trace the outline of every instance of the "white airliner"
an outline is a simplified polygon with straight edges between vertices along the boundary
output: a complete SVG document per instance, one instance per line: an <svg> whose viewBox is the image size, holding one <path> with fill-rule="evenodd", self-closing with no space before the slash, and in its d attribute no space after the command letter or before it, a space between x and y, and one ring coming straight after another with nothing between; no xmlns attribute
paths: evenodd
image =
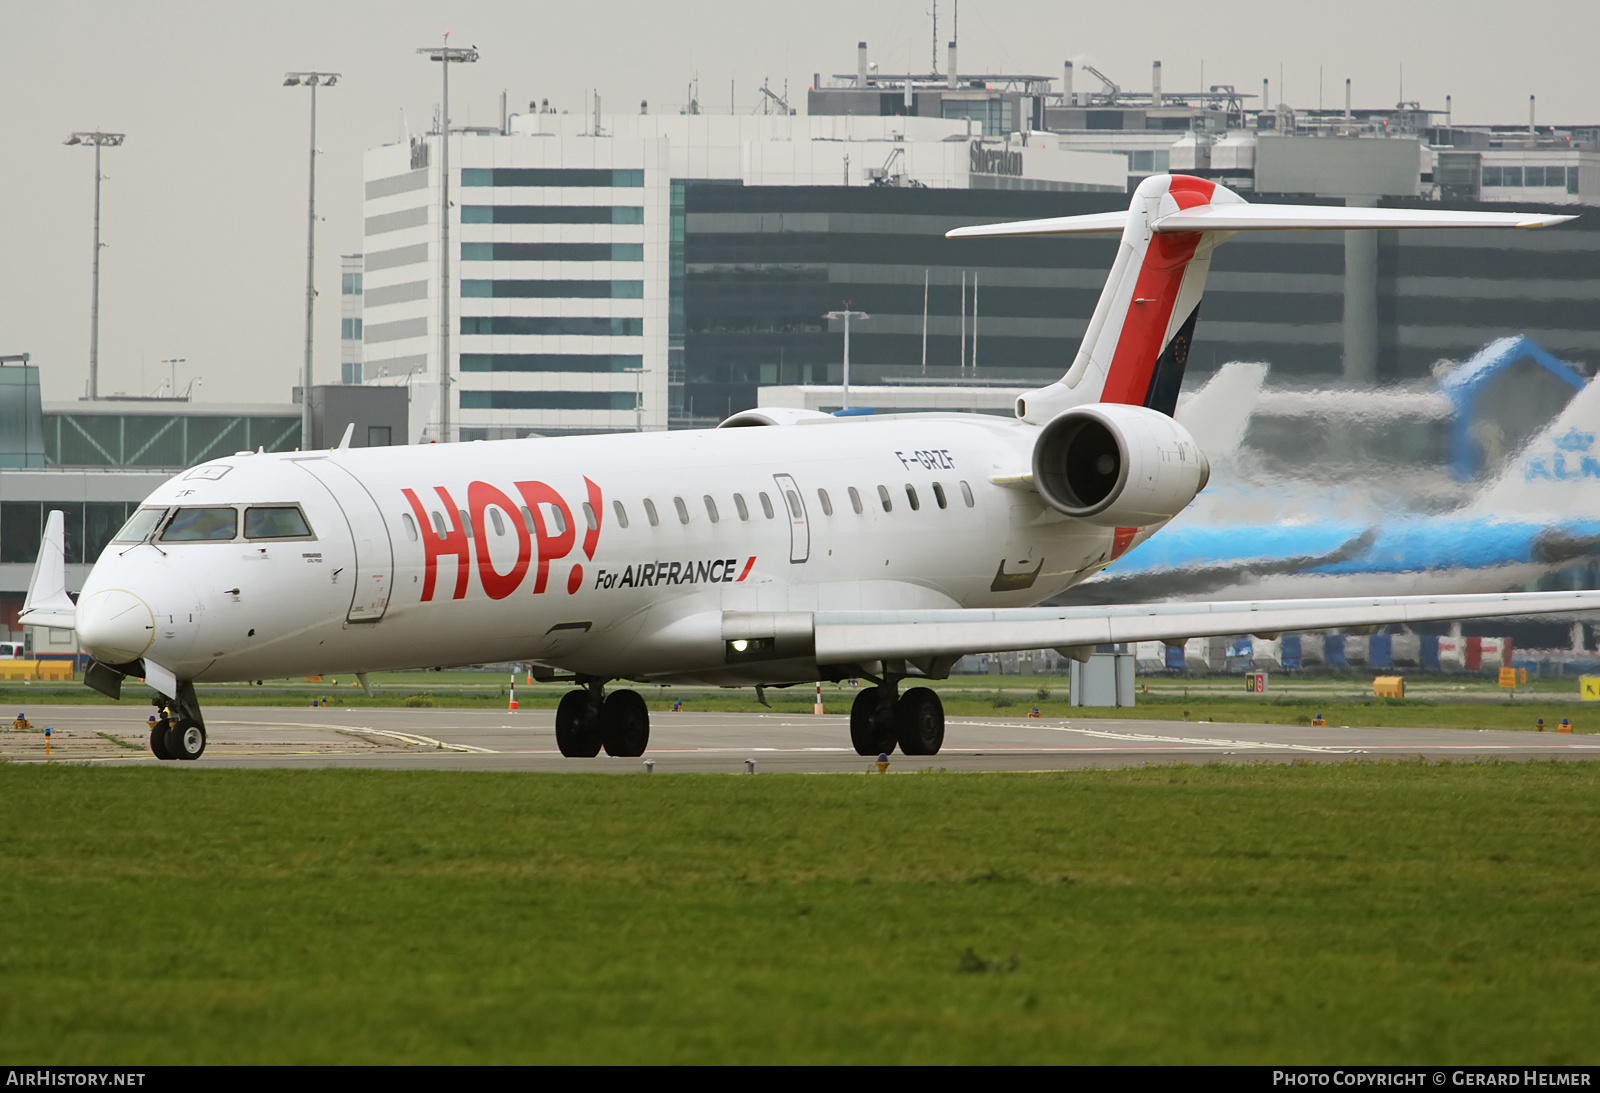
<svg viewBox="0 0 1600 1093"><path fill-rule="evenodd" d="M557 743L565 756L638 755L648 746L649 716L637 691L604 689L612 680L777 686L853 676L874 682L854 699L849 732L859 753L936 754L945 734L940 699L917 678L942 678L962 653L1052 647L1084 656L1095 644L1581 609L1600 603L1600 592L1030 608L1101 569L1185 508L1208 481L1208 460L1172 416L1213 248L1236 231L1293 229L1500 228L1557 224L1568 216L1250 205L1225 188L1191 176L1153 176L1139 185L1127 212L957 229L951 237L1121 232L1121 246L1079 352L1063 379L1018 399L1015 421L962 413L840 418L800 410L741 412L715 430L276 454L240 453L181 473L151 495L96 563L75 606L64 589L59 514L51 516L23 622L74 627L92 657L87 685L116 698L127 675L145 679L162 714L150 742L159 758L197 759L207 743L195 682L370 671L525 660L575 677L555 716Z"/></svg>

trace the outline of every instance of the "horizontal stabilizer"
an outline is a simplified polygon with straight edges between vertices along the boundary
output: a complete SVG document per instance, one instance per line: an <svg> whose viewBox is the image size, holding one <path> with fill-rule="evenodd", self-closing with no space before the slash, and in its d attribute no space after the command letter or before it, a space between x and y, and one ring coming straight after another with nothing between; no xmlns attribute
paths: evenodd
<svg viewBox="0 0 1600 1093"><path fill-rule="evenodd" d="M946 232L947 238L971 238L982 237L1063 235L1103 233L1121 234L1127 222L1128 213L1125 209L1112 212L963 227Z"/></svg>
<svg viewBox="0 0 1600 1093"><path fill-rule="evenodd" d="M1527 212L1468 212L1323 206L1248 204L1242 202L1203 206L1173 212L1150 221L1155 233L1223 231L1443 229L1520 228L1552 226L1571 220L1576 216ZM1129 217L1128 211L1113 212L963 227L946 232L948 238L1052 236L1122 232Z"/></svg>
<svg viewBox="0 0 1600 1093"><path fill-rule="evenodd" d="M1574 215L1554 215L1525 212L1473 212L1321 206L1246 204L1206 205L1173 213L1152 222L1155 232L1283 230L1429 229L1525 228L1549 226L1575 219Z"/></svg>

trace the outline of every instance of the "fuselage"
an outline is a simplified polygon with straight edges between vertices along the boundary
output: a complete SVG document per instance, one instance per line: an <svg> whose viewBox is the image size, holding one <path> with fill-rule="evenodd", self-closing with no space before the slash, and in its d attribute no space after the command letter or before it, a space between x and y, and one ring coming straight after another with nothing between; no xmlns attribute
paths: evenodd
<svg viewBox="0 0 1600 1093"><path fill-rule="evenodd" d="M79 629L85 648L107 664L149 658L184 679L223 681L323 672L356 672L501 661L528 661L605 677L781 683L817 677L815 663L726 664L720 630L721 613L1022 606L1036 603L1090 575L1154 530L1104 527L1060 516L1031 491L993 483L1026 470L1037 428L980 415L907 415L798 425L226 457L178 475L146 499L148 536L132 531L102 554L79 597Z"/></svg>

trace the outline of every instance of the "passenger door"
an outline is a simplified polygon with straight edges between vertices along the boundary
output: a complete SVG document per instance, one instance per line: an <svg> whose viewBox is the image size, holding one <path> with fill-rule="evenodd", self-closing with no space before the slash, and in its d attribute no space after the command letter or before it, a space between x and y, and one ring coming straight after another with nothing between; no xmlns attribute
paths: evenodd
<svg viewBox="0 0 1600 1093"><path fill-rule="evenodd" d="M797 564L808 561L810 539L804 499L792 476L785 474L774 474L774 479L777 485L784 510L789 520L791 544L790 561Z"/></svg>
<svg viewBox="0 0 1600 1093"><path fill-rule="evenodd" d="M390 594L394 569L392 544L381 510L367 488L348 471L323 456L294 461L328 490L343 512L355 549L356 560L352 598L347 613L347 621L369 623L379 621L385 613Z"/></svg>

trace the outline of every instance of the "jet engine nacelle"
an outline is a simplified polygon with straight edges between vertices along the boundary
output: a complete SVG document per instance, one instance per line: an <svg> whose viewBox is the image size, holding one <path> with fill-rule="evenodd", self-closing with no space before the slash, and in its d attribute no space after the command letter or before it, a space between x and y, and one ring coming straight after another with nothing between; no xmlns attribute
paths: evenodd
<svg viewBox="0 0 1600 1093"><path fill-rule="evenodd" d="M1032 462L1035 489L1054 509L1066 515L1104 526L1141 527L1166 521L1183 510L1205 486L1209 478L1209 462L1188 431L1169 416L1141 406L1097 403L1066 410L1044 426L1034 448Z"/></svg>

